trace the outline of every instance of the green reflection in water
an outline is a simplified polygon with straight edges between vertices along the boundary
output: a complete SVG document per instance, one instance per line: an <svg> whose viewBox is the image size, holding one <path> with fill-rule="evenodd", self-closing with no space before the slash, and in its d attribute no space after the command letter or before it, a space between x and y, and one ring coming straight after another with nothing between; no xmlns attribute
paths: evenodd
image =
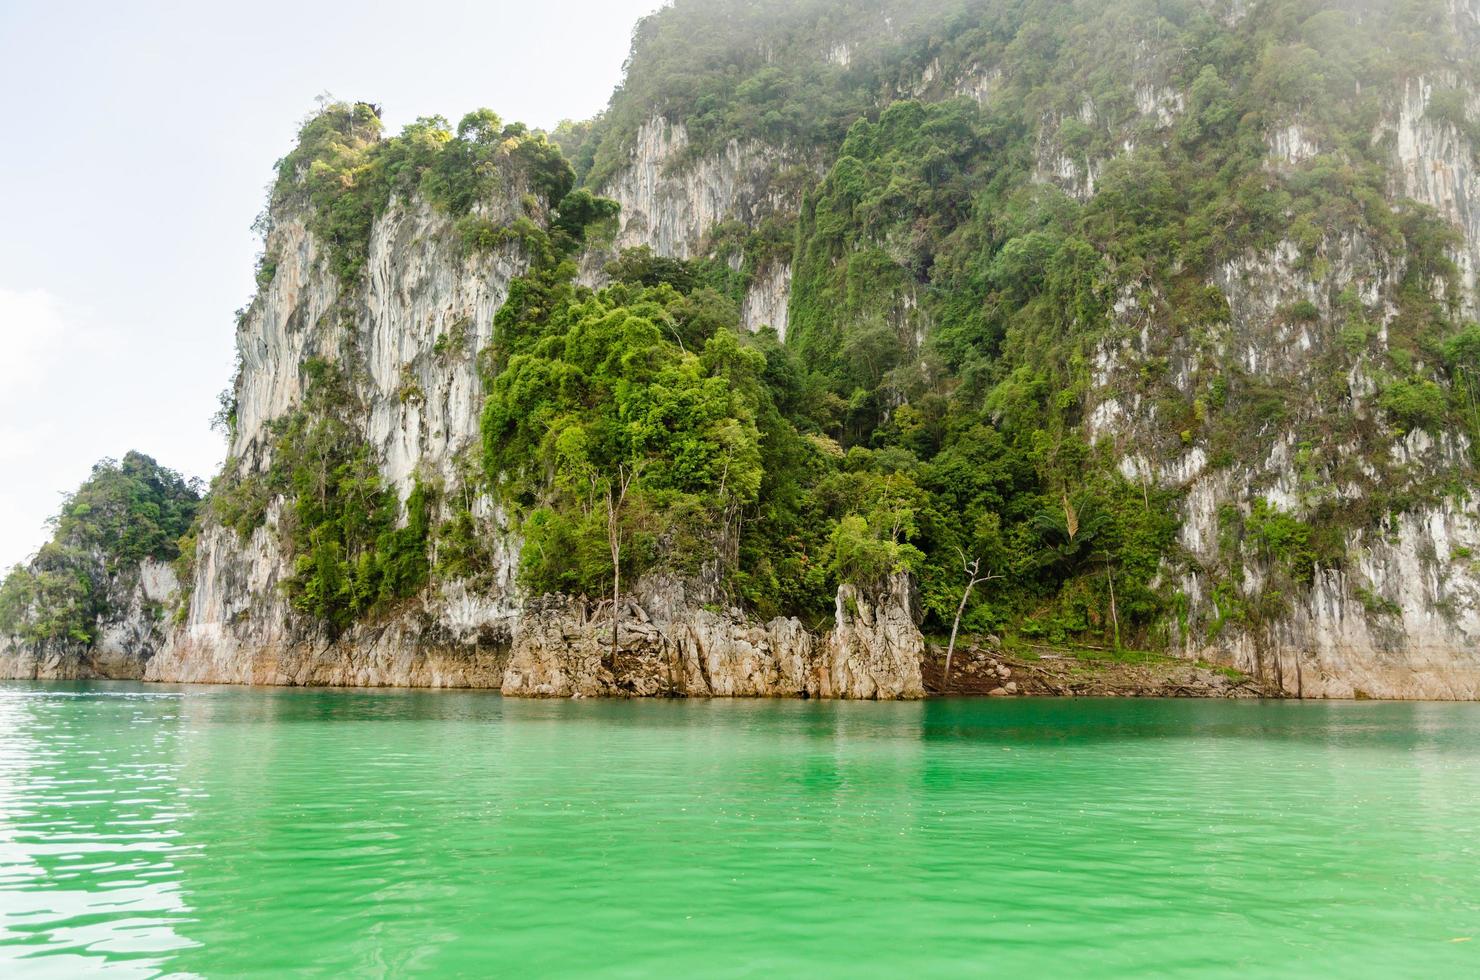
<svg viewBox="0 0 1480 980"><path fill-rule="evenodd" d="M8 683L0 686L0 974L306 974L927 975L1459 975L1480 971L1480 705L996 700L890 704L779 702L521 702L482 693L270 690Z"/></svg>

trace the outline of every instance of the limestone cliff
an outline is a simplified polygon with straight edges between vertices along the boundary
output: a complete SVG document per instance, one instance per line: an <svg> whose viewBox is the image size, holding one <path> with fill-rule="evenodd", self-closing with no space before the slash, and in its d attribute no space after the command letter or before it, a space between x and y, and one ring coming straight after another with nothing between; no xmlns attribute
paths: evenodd
<svg viewBox="0 0 1480 980"><path fill-rule="evenodd" d="M502 688L505 695L543 697L644 696L675 697L812 697L873 700L917 699L925 696L920 673L924 644L910 606L910 582L901 576L876 596L866 597L851 585L839 589L836 627L819 639L794 618L778 618L764 624L749 622L738 609L717 612L674 599L674 582L664 581L648 612L640 597L653 589L638 587L638 598L623 601L618 610L613 649L612 606L559 596L544 597L527 605L517 631Z"/></svg>
<svg viewBox="0 0 1480 980"><path fill-rule="evenodd" d="M152 659L164 647L169 627L169 613L178 598L178 583L171 565L147 558L112 575L106 572L100 559L90 563L97 581L104 583L97 603L102 610L93 623L93 633L89 638L63 637L37 639L12 635L0 639L0 677L71 680L95 677L140 680Z"/></svg>
<svg viewBox="0 0 1480 980"><path fill-rule="evenodd" d="M1375 529L1348 531L1343 550L1352 557L1342 568L1316 567L1307 583L1274 582L1270 562L1246 550L1231 560L1222 542L1230 519L1247 518L1256 502L1300 515L1397 491L1426 496L1424 489L1470 472L1470 441L1461 432L1381 427L1373 365L1388 347L1388 327L1398 316L1403 261L1361 236L1323 242L1324 279L1316 279L1293 242L1225 264L1209 284L1226 298L1231 317L1200 343L1156 333L1156 300L1126 294L1116 306L1123 326L1119 340L1100 349L1088 425L1096 437L1113 441L1126 477L1180 491L1180 543L1190 560L1176 573L1186 606L1175 640L1188 656L1231 663L1290 696L1460 698L1480 697L1480 571L1469 558L1480 539L1480 509L1469 477L1410 512L1386 516ZM1452 255L1460 274L1455 302L1473 317L1476 300L1474 272L1480 233L1476 218L1478 146L1451 124L1435 121L1425 110L1435 82L1419 77L1393 92L1372 140L1391 147L1393 191L1431 206L1459 232ZM1228 469L1210 467L1211 445L1201 439L1170 444L1145 391L1140 364L1165 357L1171 384L1190 398L1200 397L1210 372L1236 371L1286 392L1293 410L1285 423L1250 434L1252 451ZM1277 130L1270 141L1271 167L1301 167L1325 151L1298 123ZM1375 346L1352 357L1345 352L1338 303L1353 295L1374 314ZM1251 624L1225 625L1229 597L1255 604L1273 588L1289 595L1284 605ZM1325 386L1335 362L1342 373L1338 406L1302 400ZM1307 322L1292 323L1288 312L1300 306L1313 312ZM1233 592L1215 596L1220 580L1238 582ZM1449 78L1473 103L1476 97L1468 84Z"/></svg>
<svg viewBox="0 0 1480 980"><path fill-rule="evenodd" d="M271 462L271 423L300 405L304 392L303 363L313 355L345 361L380 473L404 501L418 476L460 493L465 455L478 444L483 388L475 358L491 339L493 317L524 262L516 245L465 258L451 220L422 200L399 200L374 222L365 273L359 288L348 295L328 268L300 210L278 214L265 246L276 259L275 275L243 316L237 332L242 365L236 383L236 423L230 444L229 475L262 473ZM168 648L147 667L146 679L198 682L496 687L518 605L513 586L517 539L508 532L493 501L479 495L469 510L498 559L493 574L477 584L443 581L378 621L332 636L311 620L294 612L281 587L293 566L280 547L281 499L269 504L263 522L245 537L211 520L200 531L188 606ZM492 221L507 220L523 189L513 185L482 212Z"/></svg>
<svg viewBox="0 0 1480 980"><path fill-rule="evenodd" d="M815 178L817 170L797 154L753 140L730 140L716 153L692 156L685 124L656 116L638 128L624 167L600 191L621 205L619 232L607 247L594 249L583 258L584 280L599 284L602 265L624 247L646 246L661 256L686 259L705 255L711 246L710 234L726 224L754 228L770 217L792 215L798 210L806 173ZM741 322L751 332L770 325L785 339L791 265L783 258L770 258L750 271L741 310ZM739 264L743 257L733 254L731 262Z"/></svg>
<svg viewBox="0 0 1480 980"><path fill-rule="evenodd" d="M145 680L304 685L501 687L507 694L536 696L611 695L919 697L919 633L914 621L864 605L861 624L845 624L837 653L792 619L757 625L735 610L723 615L666 597L667 617L652 621L633 600L625 600L614 666L602 617L573 599L521 595L515 584L519 544L492 498L478 493L469 507L482 537L491 542L492 573L473 581L439 579L397 607L337 634L294 609L283 588L294 567L281 542L288 515L281 495L268 502L260 523L244 534L209 517L199 532L183 618L164 649L141 667ZM396 200L372 225L364 275L348 292L330 268L300 206L275 212L265 246L275 271L237 327L241 359L227 478L241 480L265 473L272 462L274 425L304 403L303 363L318 356L344 364L379 471L404 502L419 479L462 493L470 454L476 450L485 384L476 359L492 343L494 315L527 262L517 245L468 256L451 219L423 199ZM782 203L767 187L775 156L737 144L679 174L665 171L665 159L684 144L683 130L654 121L611 191L624 206L618 244L648 243L664 254L687 255L717 221L753 219ZM769 272L755 290L757 314L784 331L784 270ZM495 224L510 224L523 206L526 189L512 181L480 206L479 217Z"/></svg>
<svg viewBox="0 0 1480 980"><path fill-rule="evenodd" d="M992 547L1023 552L1008 575L1037 579L976 623L1029 636L1122 642L1112 546L1081 548L1071 491L1096 466L1138 510L1162 509L1172 526L1140 582L1134 642L1245 671L1270 693L1304 697L1480 698L1480 494L1475 493L1474 395L1462 406L1463 369L1445 363L1444 343L1480 313L1480 96L1474 75L1480 16L1475 0L1445 0L1424 9L1431 37L1371 83L1339 54L1386 6L1331 3L1295 28L1244 0L1196 0L1153 15L1133 4L1066 3L1063 32L978 1L812 3L759 25L720 60L684 24L716 14L681 1L638 33L628 79L596 129L603 161L587 188L621 206L614 222L589 238L561 214L562 198L518 157L522 126L479 144L440 130L434 142L494 156L328 209L310 165L293 172L269 212L260 291L239 321L229 462L194 536L176 626L157 615L176 588L158 561L110 572L106 611L86 644L10 642L0 666L8 674L140 676L158 681L488 687L519 696L776 696L892 699L922 697L923 616L934 634L951 626L965 531L992 524L950 509L989 502L1004 532ZM875 500L849 505L885 522L868 543L927 573L863 591L844 580L825 532L792 568L819 599L803 617L763 621L713 581L691 592L677 579L651 575L612 604L523 588L518 489L483 463L481 412L503 366L499 311L528 301L529 278L567 262L579 270L571 293L607 284L611 260L639 245L713 287L713 305L750 332L773 326L793 362L789 404L813 467L847 480L873 471L943 491L928 506ZM337 623L317 614L295 583L307 570L295 492L274 465L320 361L344 380L342 416L405 530L424 490L432 529L455 522L481 552L471 568L434 529L415 590L384 589ZM431 166L409 132L387 173ZM907 539L929 520L938 554L909 556ZM1181 207L1226 178L1218 208ZM966 432L979 444L946 464L945 444ZM984 491L969 480L989 470L1006 474ZM726 0L735 24L757 15ZM1010 465L988 451L1012 442ZM346 239L365 249L346 264Z"/></svg>

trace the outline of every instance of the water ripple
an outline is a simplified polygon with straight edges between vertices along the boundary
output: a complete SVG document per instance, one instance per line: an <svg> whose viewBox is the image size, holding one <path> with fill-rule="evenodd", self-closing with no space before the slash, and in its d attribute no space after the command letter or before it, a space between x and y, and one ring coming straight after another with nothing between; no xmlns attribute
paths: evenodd
<svg viewBox="0 0 1480 980"><path fill-rule="evenodd" d="M1008 975L1473 975L1480 943L1452 942L1480 932L1480 852L1472 833L1480 814L1480 706L986 701L918 704L509 702L484 693L258 690L14 683L0 686L0 968L6 975L485 974L953 976L990 970Z"/></svg>

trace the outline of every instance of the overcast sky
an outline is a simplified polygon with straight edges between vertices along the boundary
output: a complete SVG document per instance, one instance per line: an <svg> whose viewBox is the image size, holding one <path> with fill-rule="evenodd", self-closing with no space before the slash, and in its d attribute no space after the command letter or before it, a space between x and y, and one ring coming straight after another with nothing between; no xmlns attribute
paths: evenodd
<svg viewBox="0 0 1480 980"><path fill-rule="evenodd" d="M352 3L270 0L241 3L0 0L0 313L0 571L30 555L49 536L43 524L98 459L137 449L190 476L211 477L223 456L223 441L208 422L232 369L234 312L250 299L256 242L249 227L262 206L273 163L290 148L296 129L320 93L383 104L388 129L436 112L453 120L481 105L537 128L599 112L618 80L634 22L662 0L417 0L358 0Z"/></svg>

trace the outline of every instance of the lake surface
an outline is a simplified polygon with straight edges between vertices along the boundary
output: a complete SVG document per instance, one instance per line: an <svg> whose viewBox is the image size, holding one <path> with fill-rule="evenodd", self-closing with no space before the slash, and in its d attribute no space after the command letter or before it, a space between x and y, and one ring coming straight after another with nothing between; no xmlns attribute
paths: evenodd
<svg viewBox="0 0 1480 980"><path fill-rule="evenodd" d="M486 693L287 690L0 683L0 976L317 974L322 975L898 976L1271 975L1354 977L1480 975L1480 704L993 700L917 703L512 701Z"/></svg>

